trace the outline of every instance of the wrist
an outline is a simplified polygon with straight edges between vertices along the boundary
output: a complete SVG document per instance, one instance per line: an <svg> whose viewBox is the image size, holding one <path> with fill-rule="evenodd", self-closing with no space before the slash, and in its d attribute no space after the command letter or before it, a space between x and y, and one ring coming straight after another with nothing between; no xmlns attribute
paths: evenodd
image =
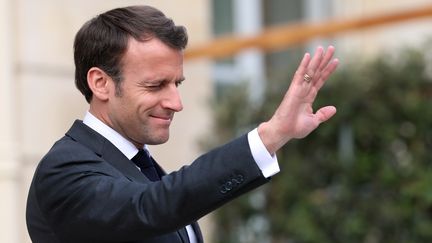
<svg viewBox="0 0 432 243"><path fill-rule="evenodd" d="M290 138L281 134L283 133L278 132L277 129L274 129L275 126L271 125L270 121L266 122L264 122L259 125L257 131L258 129L258 134L263 143L267 150L273 156L276 152L278 150L287 142L292 138Z"/></svg>

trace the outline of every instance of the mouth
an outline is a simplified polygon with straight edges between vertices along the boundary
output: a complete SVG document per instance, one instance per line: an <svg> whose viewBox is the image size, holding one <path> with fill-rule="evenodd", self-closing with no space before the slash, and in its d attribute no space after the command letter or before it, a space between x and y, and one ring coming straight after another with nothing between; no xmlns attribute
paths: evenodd
<svg viewBox="0 0 432 243"><path fill-rule="evenodd" d="M172 117L174 116L170 115L151 115L151 117L164 120L172 120Z"/></svg>
<svg viewBox="0 0 432 243"><path fill-rule="evenodd" d="M172 121L173 117L173 115L151 115L150 117L154 118L155 119L163 122L170 123Z"/></svg>

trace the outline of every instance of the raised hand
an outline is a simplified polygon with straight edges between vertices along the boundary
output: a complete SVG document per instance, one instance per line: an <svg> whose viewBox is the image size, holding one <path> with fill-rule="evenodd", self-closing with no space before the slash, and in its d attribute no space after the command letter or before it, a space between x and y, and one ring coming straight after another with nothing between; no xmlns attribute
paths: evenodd
<svg viewBox="0 0 432 243"><path fill-rule="evenodd" d="M336 113L336 109L333 105L320 108L314 114L312 106L318 92L328 78L334 71L339 63L338 59L333 59L335 48L330 45L325 52L322 47L318 47L312 59L309 53L305 54L281 103L270 120L261 124L258 128L258 132L262 140L268 151L272 154L275 152L291 139L296 138L303 138L318 127L320 123L326 121Z"/></svg>

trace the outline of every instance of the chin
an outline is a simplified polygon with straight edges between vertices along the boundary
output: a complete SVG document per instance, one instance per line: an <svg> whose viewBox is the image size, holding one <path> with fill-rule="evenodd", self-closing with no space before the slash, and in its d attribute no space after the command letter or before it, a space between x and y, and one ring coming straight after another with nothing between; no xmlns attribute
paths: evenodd
<svg viewBox="0 0 432 243"><path fill-rule="evenodd" d="M169 135L165 135L167 136L161 136L150 138L146 144L151 145L157 145L165 143L169 140Z"/></svg>

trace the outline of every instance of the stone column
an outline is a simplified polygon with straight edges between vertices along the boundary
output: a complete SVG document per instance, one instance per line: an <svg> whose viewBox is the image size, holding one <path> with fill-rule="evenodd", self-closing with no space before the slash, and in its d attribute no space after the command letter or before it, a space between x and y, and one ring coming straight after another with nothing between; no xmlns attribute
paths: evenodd
<svg viewBox="0 0 432 243"><path fill-rule="evenodd" d="M0 205L0 213L1 217L0 224L0 242L5 242L18 243L18 221L17 217L18 213L17 207L18 201L18 174L18 164L16 150L16 115L14 107L16 102L15 95L14 59L13 30L14 22L12 0L0 0L0 118L0 192L1 196Z"/></svg>

